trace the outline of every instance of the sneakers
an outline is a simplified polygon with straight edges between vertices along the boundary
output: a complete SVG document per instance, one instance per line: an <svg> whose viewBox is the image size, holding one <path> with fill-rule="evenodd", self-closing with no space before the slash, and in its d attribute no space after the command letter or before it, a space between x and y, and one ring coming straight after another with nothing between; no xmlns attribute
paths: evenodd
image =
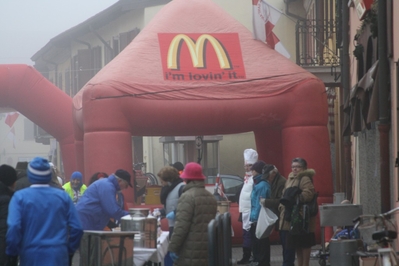
<svg viewBox="0 0 399 266"><path fill-rule="evenodd" d="M246 265L250 263L250 260L245 258L240 259L242 260L237 261L237 265Z"/></svg>
<svg viewBox="0 0 399 266"><path fill-rule="evenodd" d="M311 252L310 257L311 258L320 258L321 251L320 250L316 250L316 251Z"/></svg>

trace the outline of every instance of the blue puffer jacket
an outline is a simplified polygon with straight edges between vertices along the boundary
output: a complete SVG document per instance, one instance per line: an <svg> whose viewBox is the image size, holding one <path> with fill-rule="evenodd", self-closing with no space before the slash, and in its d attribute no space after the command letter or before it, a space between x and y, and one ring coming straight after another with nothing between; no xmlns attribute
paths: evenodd
<svg viewBox="0 0 399 266"><path fill-rule="evenodd" d="M267 199L271 197L271 192L270 185L266 180L262 179L262 174L261 174L254 177L254 185L251 196L251 206L250 221L253 222L257 222L259 215L261 206L260 203L260 197L265 198Z"/></svg>

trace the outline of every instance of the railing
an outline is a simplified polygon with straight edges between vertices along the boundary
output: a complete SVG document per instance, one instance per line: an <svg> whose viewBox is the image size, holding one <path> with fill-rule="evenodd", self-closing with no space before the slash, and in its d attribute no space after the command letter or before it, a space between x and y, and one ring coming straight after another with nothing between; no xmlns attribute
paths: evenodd
<svg viewBox="0 0 399 266"><path fill-rule="evenodd" d="M330 66L332 67L340 65L339 48L337 44L339 44L340 36L337 32L337 25L335 20L301 20L297 22L296 29L296 63L301 66Z"/></svg>

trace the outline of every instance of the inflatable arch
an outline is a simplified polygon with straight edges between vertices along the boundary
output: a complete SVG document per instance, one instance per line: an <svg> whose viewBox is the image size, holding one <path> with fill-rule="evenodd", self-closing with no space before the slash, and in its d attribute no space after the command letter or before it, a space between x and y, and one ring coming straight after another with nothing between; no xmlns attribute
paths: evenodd
<svg viewBox="0 0 399 266"><path fill-rule="evenodd" d="M99 170L111 172L118 168L132 169L132 151L131 136L174 136L226 134L254 131L257 149L262 160L276 165L286 177L291 170L291 160L295 157L304 157L308 162L309 167L316 169L315 185L319 193L319 202L332 202L333 191L329 139L327 127L327 99L324 84L317 78L268 47L264 43L254 40L248 30L211 1L195 0L191 1L175 0L166 5L133 41L112 61L87 83L73 99L74 109L74 124L78 139L77 152L78 161L84 162L84 170L87 176ZM127 191L125 195L128 202L133 202L133 191Z"/></svg>
<svg viewBox="0 0 399 266"><path fill-rule="evenodd" d="M70 176L77 168L75 157L75 148L74 135L72 123L72 98L50 82L31 66L23 65L0 65L0 107L9 107L18 111L45 130L59 141L62 158L63 158L65 175Z"/></svg>

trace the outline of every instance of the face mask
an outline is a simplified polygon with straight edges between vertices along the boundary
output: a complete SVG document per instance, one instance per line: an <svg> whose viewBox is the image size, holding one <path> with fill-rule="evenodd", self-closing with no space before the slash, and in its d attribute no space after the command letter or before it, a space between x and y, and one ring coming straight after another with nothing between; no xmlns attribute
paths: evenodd
<svg viewBox="0 0 399 266"><path fill-rule="evenodd" d="M250 171L245 173L247 176L252 176L252 172Z"/></svg>

